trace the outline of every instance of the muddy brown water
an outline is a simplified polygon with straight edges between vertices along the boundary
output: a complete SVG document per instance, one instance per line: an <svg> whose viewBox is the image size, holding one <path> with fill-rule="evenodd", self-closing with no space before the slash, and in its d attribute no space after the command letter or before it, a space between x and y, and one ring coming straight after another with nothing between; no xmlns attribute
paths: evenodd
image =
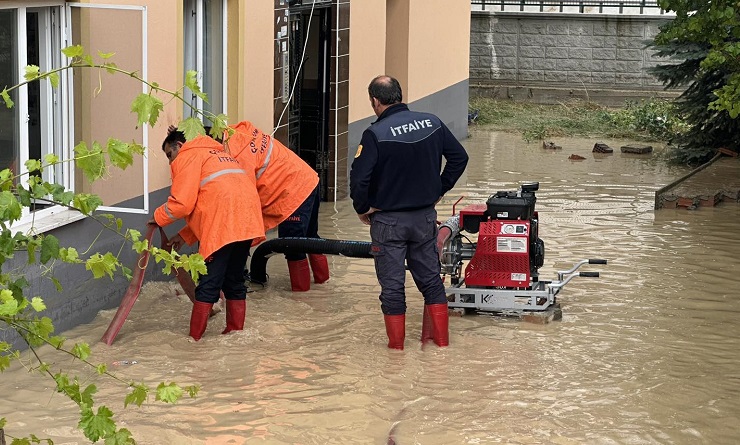
<svg viewBox="0 0 740 445"><path fill-rule="evenodd" d="M740 440L740 315L738 283L740 242L740 205L730 204L690 211L683 209L653 211L654 191L688 171L664 165L654 156L622 155L618 146L629 141L566 138L556 141L564 149L546 152L539 143L526 144L519 136L473 128L466 144L472 160L460 183L438 206L440 220L451 214L454 201L465 195L463 203L482 202L496 190L512 190L525 181L540 181L537 204L546 251L542 279L555 279L555 273L584 258L607 258L609 265L581 268L601 271L601 277L574 279L559 294L564 319L542 326L505 318L472 315L450 319L450 348L419 347L422 300L409 276L406 350L388 351L377 295L379 291L371 260L330 256L332 280L303 294L290 293L285 261L277 256L268 261L269 285L250 294L245 331L222 337L223 313L212 319L202 341L192 344L186 336L191 303L169 283L147 283L113 346L98 342L116 310L102 311L94 321L65 333L70 342L89 341L95 363L106 363L123 380L143 381L154 387L161 381L201 385L200 397L169 406L153 402L123 409L125 387L87 372L80 373L84 382L98 384L97 401L111 407L119 425L132 431L139 444L385 444L392 427L396 444L734 444ZM49 437L58 445L88 443L76 429L77 407L52 391L53 384L17 365L2 375L1 417L9 418L5 434ZM369 240L368 229L357 220L349 201L322 204L320 230L324 238ZM42 347L42 356L57 368L81 369L68 359ZM594 142L604 142L616 149L614 155L591 154ZM567 160L572 153L585 157L582 161Z"/></svg>

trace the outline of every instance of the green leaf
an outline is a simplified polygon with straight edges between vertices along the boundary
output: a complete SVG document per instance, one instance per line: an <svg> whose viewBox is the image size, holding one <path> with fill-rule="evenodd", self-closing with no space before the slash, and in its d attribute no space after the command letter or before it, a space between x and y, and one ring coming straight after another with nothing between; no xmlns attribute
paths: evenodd
<svg viewBox="0 0 740 445"><path fill-rule="evenodd" d="M178 385L174 383L166 384L162 381L157 388L157 394L155 400L160 401L167 403L175 403L178 399L182 397L184 391Z"/></svg>
<svg viewBox="0 0 740 445"><path fill-rule="evenodd" d="M55 236L51 235L45 235L41 243L41 257L40 259L43 264L46 264L49 260L54 259L60 258L60 251L59 240Z"/></svg>
<svg viewBox="0 0 740 445"><path fill-rule="evenodd" d="M32 197L30 193L19 183L16 190L18 197L19 201L23 207L30 207L32 204Z"/></svg>
<svg viewBox="0 0 740 445"><path fill-rule="evenodd" d="M197 82L197 72L193 70L188 70L186 73L185 86L191 90L197 96L202 99L207 103L208 102L207 95L203 92L201 90Z"/></svg>
<svg viewBox="0 0 740 445"><path fill-rule="evenodd" d="M108 53L104 53L99 50L98 51L98 56L102 59L108 59L112 57L115 53L114 52Z"/></svg>
<svg viewBox="0 0 740 445"><path fill-rule="evenodd" d="M8 289L3 289L1 290L0 291L0 302L5 302L13 300L14 301L15 299L12 291Z"/></svg>
<svg viewBox="0 0 740 445"><path fill-rule="evenodd" d="M86 360L89 356L91 351L89 345L83 342L83 343L76 343L70 352L76 357L82 360Z"/></svg>
<svg viewBox="0 0 740 445"><path fill-rule="evenodd" d="M12 317L18 314L19 310L18 303L14 298L10 300L4 301L0 304L0 316L7 316Z"/></svg>
<svg viewBox="0 0 740 445"><path fill-rule="evenodd" d="M54 347L58 349L60 349L62 346L65 340L65 338L60 336L53 336L48 338L48 342Z"/></svg>
<svg viewBox="0 0 740 445"><path fill-rule="evenodd" d="M9 356L4 355L0 355L0 372L1 372L9 368L11 363L10 358ZM2 428L2 425L0 425L0 428Z"/></svg>
<svg viewBox="0 0 740 445"><path fill-rule="evenodd" d="M128 144L113 138L109 138L107 144L107 149L110 162L121 169L124 169L133 164L133 158L132 151Z"/></svg>
<svg viewBox="0 0 740 445"><path fill-rule="evenodd" d="M21 216L22 208L15 196L9 191L2 191L0 194L0 220L11 223L18 220Z"/></svg>
<svg viewBox="0 0 740 445"><path fill-rule="evenodd" d="M211 128L210 135L215 138L223 138L224 132L229 128L227 120L229 118L224 114L220 114L211 118L212 125Z"/></svg>
<svg viewBox="0 0 740 445"><path fill-rule="evenodd" d="M111 435L105 438L105 445L135 445L136 443L131 434L130 431L124 428L122 428Z"/></svg>
<svg viewBox="0 0 740 445"><path fill-rule="evenodd" d="M85 194L78 194L74 195L73 206L79 210L85 215L89 215L98 207L102 205L102 201L97 195Z"/></svg>
<svg viewBox="0 0 740 445"><path fill-rule="evenodd" d="M108 73L111 74L115 74L117 66L115 63L111 62L107 62L103 64L103 65Z"/></svg>
<svg viewBox="0 0 740 445"><path fill-rule="evenodd" d="M201 255L196 253L191 255L183 255L181 258L184 262L183 268L190 273L193 279L197 284L199 276L207 273L207 269L205 265L205 261Z"/></svg>
<svg viewBox="0 0 740 445"><path fill-rule="evenodd" d="M129 142L129 148L133 154L143 155L146 151L145 147L135 142L131 142L130 144Z"/></svg>
<svg viewBox="0 0 740 445"><path fill-rule="evenodd" d="M178 130L184 133L186 140L191 140L200 135L205 134L205 130L202 122L198 119L194 117L191 117L186 119L182 120L178 126Z"/></svg>
<svg viewBox="0 0 740 445"><path fill-rule="evenodd" d="M80 263L83 261L79 257L79 255L76 249L72 247L66 248L61 248L59 253L62 260L67 263Z"/></svg>
<svg viewBox="0 0 740 445"><path fill-rule="evenodd" d="M76 166L80 168L89 180L93 181L102 177L104 173L105 163L103 156L102 150L99 144L95 142L92 149L89 150L85 142L81 142L74 148L75 154L75 160Z"/></svg>
<svg viewBox="0 0 740 445"><path fill-rule="evenodd" d="M101 406L98 410L97 414L93 414L92 410L87 411L82 415L78 426L84 433L87 438L96 443L101 438L107 437L113 434L116 430L116 426L113 420L112 421L113 414L107 407Z"/></svg>
<svg viewBox="0 0 740 445"><path fill-rule="evenodd" d="M57 155L53 154L48 154L44 156L44 162L49 165L53 165L59 162L59 158Z"/></svg>
<svg viewBox="0 0 740 445"><path fill-rule="evenodd" d="M61 51L66 57L71 58L79 57L83 55L84 54L84 50L82 46L80 45L76 45L72 46L69 46L61 50Z"/></svg>
<svg viewBox="0 0 740 445"><path fill-rule="evenodd" d="M38 78L39 77L40 69L38 66L34 65L29 65L25 67L25 72L24 76L25 80L30 82Z"/></svg>
<svg viewBox="0 0 740 445"><path fill-rule="evenodd" d="M100 375L105 374L107 371L107 365L103 364L99 364L96 368L97 373Z"/></svg>
<svg viewBox="0 0 740 445"><path fill-rule="evenodd" d="M135 242L139 240L141 236L141 232L135 229L128 229L127 232L128 236L132 242Z"/></svg>
<svg viewBox="0 0 740 445"><path fill-rule="evenodd" d="M188 392L189 396L189 397L194 398L196 397L200 389L201 388L197 385L191 385L186 388Z"/></svg>
<svg viewBox="0 0 740 445"><path fill-rule="evenodd" d="M133 242L133 248L136 253L139 254L146 250L150 247L148 242L145 240L141 240Z"/></svg>
<svg viewBox="0 0 740 445"><path fill-rule="evenodd" d="M32 159L28 159L24 164L28 171L31 172L37 171L41 169L41 162L40 160Z"/></svg>
<svg viewBox="0 0 740 445"><path fill-rule="evenodd" d="M46 306L43 301L40 297L33 297L31 301L31 305L36 312L41 312L46 309Z"/></svg>
<svg viewBox="0 0 740 445"><path fill-rule="evenodd" d="M116 269L117 261L115 257L109 252L104 255L104 256L97 253L88 259L86 263L86 269L92 271L93 275L96 279L102 277L107 274L113 280L113 274Z"/></svg>
<svg viewBox="0 0 740 445"><path fill-rule="evenodd" d="M54 327L52 322L49 317L42 317L36 319L31 323L27 326L30 332L41 339L49 340L50 336L54 331ZM43 343L40 340L36 339L39 343Z"/></svg>
<svg viewBox="0 0 740 445"><path fill-rule="evenodd" d="M59 280L55 277L51 277L52 282L54 285L57 292L62 292L63 288Z"/></svg>
<svg viewBox="0 0 740 445"><path fill-rule="evenodd" d="M137 406L141 406L146 400L148 396L148 388L142 384L132 385L132 390L126 397L124 403L124 407L126 407L132 403Z"/></svg>
<svg viewBox="0 0 740 445"><path fill-rule="evenodd" d="M53 88L58 88L60 80L59 77L58 73L49 73L47 76L52 87Z"/></svg>
<svg viewBox="0 0 740 445"><path fill-rule="evenodd" d="M137 114L138 124L140 125L148 123L153 128L158 119L160 113L163 109L163 104L161 100L149 94L140 93L132 103L131 107L131 111Z"/></svg>
<svg viewBox="0 0 740 445"><path fill-rule="evenodd" d="M10 96L8 91L6 87L0 94L2 97L8 109L13 108L14 104L14 103L10 97Z"/></svg>

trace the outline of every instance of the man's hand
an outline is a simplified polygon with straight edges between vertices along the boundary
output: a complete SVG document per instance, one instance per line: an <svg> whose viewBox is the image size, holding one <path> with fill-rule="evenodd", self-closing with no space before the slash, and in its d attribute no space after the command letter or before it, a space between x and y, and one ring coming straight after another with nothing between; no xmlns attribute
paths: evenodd
<svg viewBox="0 0 740 445"><path fill-rule="evenodd" d="M186 244L183 238L178 234L175 234L169 241L169 246L176 251L179 251L181 247L185 244Z"/></svg>
<svg viewBox="0 0 740 445"><path fill-rule="evenodd" d="M371 222L369 216L373 213L377 211L379 211L380 210L372 207L371 207L369 211L363 214L358 214L358 217L363 224L367 225L371 225Z"/></svg>

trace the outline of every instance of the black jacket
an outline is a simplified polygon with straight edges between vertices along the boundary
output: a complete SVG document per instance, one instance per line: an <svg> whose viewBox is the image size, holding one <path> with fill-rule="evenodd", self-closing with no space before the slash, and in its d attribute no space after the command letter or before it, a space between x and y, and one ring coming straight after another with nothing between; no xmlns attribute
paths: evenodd
<svg viewBox="0 0 740 445"><path fill-rule="evenodd" d="M465 150L440 119L433 114L410 111L405 103L390 106L364 133L350 171L350 195L357 214L364 214L372 207L385 211L402 211L431 207L448 191L452 188L464 171L468 161L468 156ZM442 171L442 157L447 161Z"/></svg>

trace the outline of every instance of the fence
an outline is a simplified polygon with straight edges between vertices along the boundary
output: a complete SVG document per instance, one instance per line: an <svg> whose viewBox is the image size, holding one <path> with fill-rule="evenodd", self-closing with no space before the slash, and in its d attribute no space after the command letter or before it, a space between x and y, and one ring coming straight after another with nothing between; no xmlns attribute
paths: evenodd
<svg viewBox="0 0 740 445"><path fill-rule="evenodd" d="M554 12L577 13L596 13L629 14L662 15L666 13L659 6L656 0L529 0L471 0L471 9L482 11L527 12Z"/></svg>

